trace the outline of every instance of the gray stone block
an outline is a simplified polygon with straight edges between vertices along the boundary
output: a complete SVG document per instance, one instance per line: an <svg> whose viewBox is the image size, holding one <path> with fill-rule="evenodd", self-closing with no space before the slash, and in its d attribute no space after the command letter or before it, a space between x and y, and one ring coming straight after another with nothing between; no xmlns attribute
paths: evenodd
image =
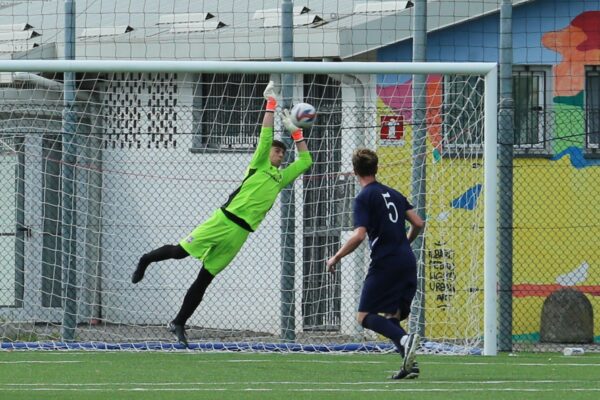
<svg viewBox="0 0 600 400"><path fill-rule="evenodd" d="M593 308L588 298L582 293L574 289L564 288L556 291L546 298L543 305L541 318L540 341L547 343L592 343L594 335L593 328Z"/></svg>

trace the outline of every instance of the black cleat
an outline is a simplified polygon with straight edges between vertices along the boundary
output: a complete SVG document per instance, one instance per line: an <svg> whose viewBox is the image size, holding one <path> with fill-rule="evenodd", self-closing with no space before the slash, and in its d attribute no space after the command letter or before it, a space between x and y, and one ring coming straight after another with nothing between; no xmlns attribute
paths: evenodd
<svg viewBox="0 0 600 400"><path fill-rule="evenodd" d="M412 368L410 372L406 372L405 370L401 368L400 371L391 376L391 379L399 380L402 379L414 379L418 378L420 373L420 369L418 363L414 362Z"/></svg>
<svg viewBox="0 0 600 400"><path fill-rule="evenodd" d="M185 327L182 325L175 324L172 320L168 325L167 327L169 331L175 335L178 342L180 344L185 348L189 348L188 342L187 339L185 332Z"/></svg>
<svg viewBox="0 0 600 400"><path fill-rule="evenodd" d="M147 267L147 264L142 263L143 256L140 260L136 269L133 273L131 277L132 284L136 284L141 281L144 277L145 272Z"/></svg>

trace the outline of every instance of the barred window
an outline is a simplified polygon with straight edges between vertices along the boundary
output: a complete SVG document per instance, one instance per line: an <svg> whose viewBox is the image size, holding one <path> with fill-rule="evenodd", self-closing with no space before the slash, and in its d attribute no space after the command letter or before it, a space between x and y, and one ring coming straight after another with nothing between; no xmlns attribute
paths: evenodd
<svg viewBox="0 0 600 400"><path fill-rule="evenodd" d="M537 148L544 149L548 141L549 137L546 119L547 105L547 97L549 93L548 86L549 67L523 66L516 66L513 70L514 127L514 145L523 148Z"/></svg>
<svg viewBox="0 0 600 400"><path fill-rule="evenodd" d="M595 66L593 67L588 67L586 71L586 82L585 89L586 93L585 97L586 101L585 105L586 113L586 128L587 138L586 142L588 148L600 148L600 67Z"/></svg>
<svg viewBox="0 0 600 400"><path fill-rule="evenodd" d="M262 94L269 80L269 74L204 74L194 92L194 130L195 134L193 150L207 150L212 149L238 151L253 151L256 146L262 122L264 101Z"/></svg>

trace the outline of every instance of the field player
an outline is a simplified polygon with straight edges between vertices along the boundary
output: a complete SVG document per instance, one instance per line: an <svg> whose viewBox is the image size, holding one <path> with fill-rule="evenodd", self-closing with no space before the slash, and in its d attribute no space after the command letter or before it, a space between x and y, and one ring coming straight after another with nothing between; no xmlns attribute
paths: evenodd
<svg viewBox="0 0 600 400"><path fill-rule="evenodd" d="M176 245L166 245L143 255L132 275L132 283L136 284L143 279L146 270L150 263L170 259L182 259L191 255L203 262L198 276L186 293L179 313L168 325L169 330L174 333L179 343L188 348L185 324L200 304L207 288L217 274L227 267L239 251L250 233L256 230L274 203L280 191L309 169L312 164L312 158L303 137L303 132L290 121L288 111L284 110L283 124L290 133L298 151L298 158L283 170L279 169L285 156L286 148L283 142L273 139L274 114L277 104L278 93L272 80L265 89L266 109L257 147L241 185L230 196L226 203L214 212L210 218L196 228Z"/></svg>
<svg viewBox="0 0 600 400"><path fill-rule="evenodd" d="M415 362L415 355L420 339L418 334L409 334L400 326L400 322L408 317L412 301L416 292L417 281L416 260L410 245L418 236L423 229L424 223L404 196L395 190L378 182L376 178L378 167L378 157L374 151L362 148L356 150L352 157L353 168L362 189L355 199L353 207L354 231L349 240L326 262L330 272L335 272L335 266L342 258L355 250L368 235L371 254L371 262L363 286L358 309L357 320L364 327L374 331L390 339L403 357L402 368L391 378L396 379L409 379L418 377L419 369ZM411 224L407 235L405 221Z"/></svg>

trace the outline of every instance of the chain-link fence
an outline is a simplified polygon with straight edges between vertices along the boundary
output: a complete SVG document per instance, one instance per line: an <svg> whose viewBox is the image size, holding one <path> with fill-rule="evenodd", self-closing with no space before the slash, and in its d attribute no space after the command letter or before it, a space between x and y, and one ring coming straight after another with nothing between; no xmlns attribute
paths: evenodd
<svg viewBox="0 0 600 400"><path fill-rule="evenodd" d="M165 244L175 244L213 213L239 187L256 145L263 109L262 93L269 76L257 74L164 74L91 74L82 79L76 100L76 132L71 142L65 142L61 92L42 85L3 89L0 178L2 185L0 335L4 342L36 346L72 340L98 347L169 346L173 339L164 326L176 313L201 264L196 259L171 260L151 265L142 283L133 286L129 278L142 254ZM295 181L285 198L278 200L229 267L218 275L189 324L189 341L211 348L222 348L229 342L237 350L252 342L260 348L290 343L328 348L359 348L373 342L385 349L385 341L362 329L355 321L355 310L368 261L368 251L364 245L333 276L326 271L325 263L352 231L352 200L359 189L351 172L349 156L357 146L377 147L380 159L379 179L413 199L414 159L423 155L427 171L419 175L426 200L422 207L428 222L419 258L421 289L412 312L421 317L426 350L468 352L481 347L483 327L483 210L484 185L482 81L480 77L430 75L423 93L425 122L417 125L411 107L410 82L381 87L375 74L351 85L324 75L303 75L298 97L315 105L319 113L318 121L306 134L314 162L310 171ZM574 342L596 350L598 333L596 265L600 256L597 250L598 170L595 154L594 110L578 107L520 114L513 125L514 159L500 159L499 171L509 169L511 181L500 181L499 192L511 191L511 222L506 226L505 205L499 203L499 227L510 235L499 235L499 336L502 350L555 349ZM412 142L422 128L427 142L424 154L415 153ZM70 231L75 235L73 252L67 247ZM65 153L72 151L76 162L66 163ZM277 116L276 135L282 134Z"/></svg>
<svg viewBox="0 0 600 400"><path fill-rule="evenodd" d="M597 198L600 161L595 157L596 149L593 144L595 134L593 116L597 114L597 110L576 106L565 109L558 107L542 111L534 110L527 113L515 110L520 117L515 119L514 135L515 139L514 158L511 165L501 165L500 168L511 168L512 181L512 203L510 208L500 204L500 221L504 211L512 209L512 224L508 226L500 224L502 228L510 231L511 244L501 242L499 249L500 277L504 274L512 277L509 294L501 295L500 310L513 310L510 315L500 313L500 329L507 341L510 337L515 349L557 350L570 343L598 351L598 311L598 280L595 271L600 255L596 244L599 231ZM531 136L537 139L536 143L521 144L517 139ZM501 263L508 255L512 260L511 264ZM500 190L511 182L503 181ZM527 124L518 123L525 120Z"/></svg>

